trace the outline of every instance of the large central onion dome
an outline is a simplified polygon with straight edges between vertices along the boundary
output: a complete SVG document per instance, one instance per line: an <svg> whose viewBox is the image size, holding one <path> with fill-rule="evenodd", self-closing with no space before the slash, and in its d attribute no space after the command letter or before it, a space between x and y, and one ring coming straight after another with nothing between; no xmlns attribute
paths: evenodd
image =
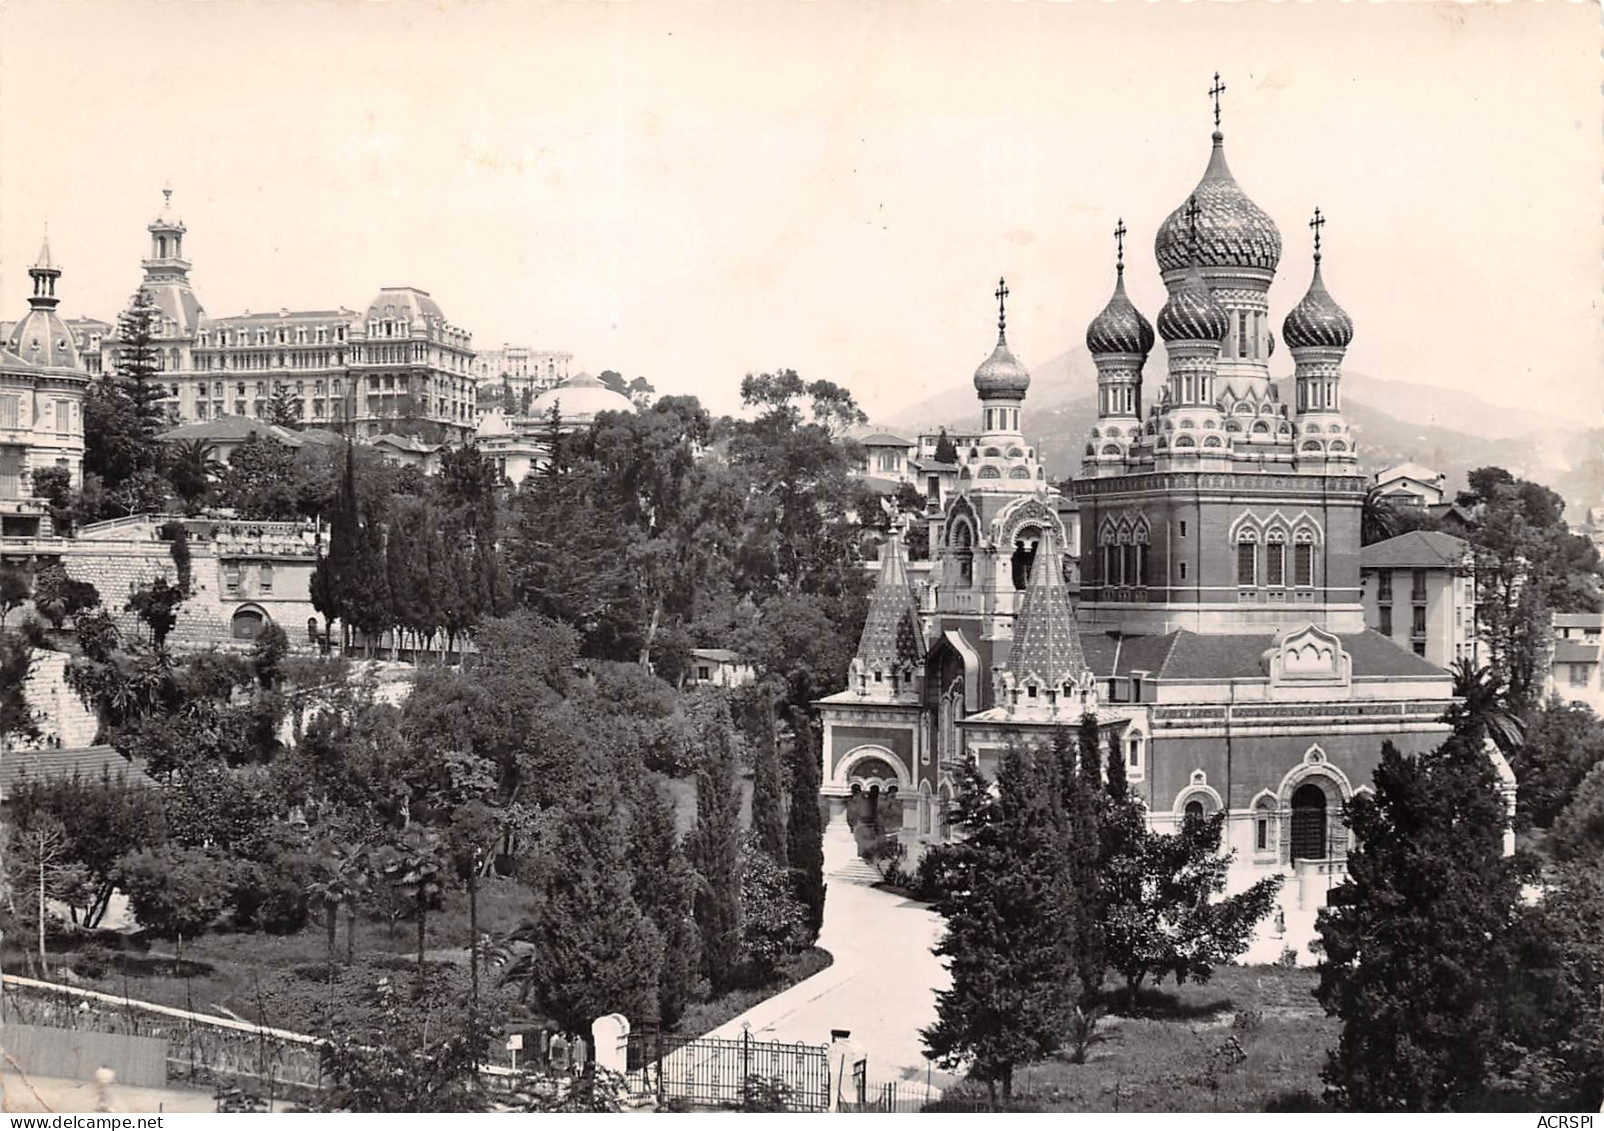
<svg viewBox="0 0 1604 1131"><path fill-rule="evenodd" d="M1274 272L1278 264L1282 248L1280 233L1272 219L1243 192L1232 176L1223 153L1223 133L1213 133L1213 148L1209 164L1193 195L1201 211L1197 223L1197 263L1204 268L1257 268ZM1155 240L1155 255L1162 271L1184 270L1189 260L1189 229L1185 203L1173 211L1159 228Z"/></svg>
<svg viewBox="0 0 1604 1131"><path fill-rule="evenodd" d="M1354 331L1353 321L1328 292L1323 284L1319 259L1317 254L1311 284L1305 296L1289 313L1283 322L1283 338L1290 349L1319 348L1346 349L1351 343Z"/></svg>
<svg viewBox="0 0 1604 1131"><path fill-rule="evenodd" d="M1119 354L1148 355L1156 340L1153 327L1128 298L1123 284L1123 267L1120 268L1114 293L1107 305L1091 322L1086 332L1085 340L1088 350L1094 355Z"/></svg>

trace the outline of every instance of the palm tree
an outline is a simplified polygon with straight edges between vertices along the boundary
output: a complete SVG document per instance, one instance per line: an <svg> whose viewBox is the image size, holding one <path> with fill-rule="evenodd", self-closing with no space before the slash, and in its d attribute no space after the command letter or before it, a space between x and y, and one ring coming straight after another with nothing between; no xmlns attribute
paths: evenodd
<svg viewBox="0 0 1604 1131"><path fill-rule="evenodd" d="M1450 670L1453 676L1456 703L1445 716L1457 732L1474 735L1478 731L1487 738L1507 757L1524 744L1525 723L1509 704L1507 683L1489 667L1477 665L1465 658L1455 660Z"/></svg>
<svg viewBox="0 0 1604 1131"><path fill-rule="evenodd" d="M197 506L209 492L213 481L221 478L227 472L224 464L215 458L217 449L213 443L203 439L173 442L169 447L169 479L175 491L190 506Z"/></svg>
<svg viewBox="0 0 1604 1131"><path fill-rule="evenodd" d="M1368 545L1387 540L1400 532L1401 518L1393 503L1381 493L1379 486L1373 486L1368 490L1363 502L1361 518L1361 545Z"/></svg>

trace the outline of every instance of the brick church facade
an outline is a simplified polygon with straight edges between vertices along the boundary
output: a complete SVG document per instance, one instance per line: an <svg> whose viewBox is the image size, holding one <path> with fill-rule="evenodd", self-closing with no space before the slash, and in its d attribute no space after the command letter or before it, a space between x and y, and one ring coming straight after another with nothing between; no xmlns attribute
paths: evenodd
<svg viewBox="0 0 1604 1131"><path fill-rule="evenodd" d="M860 647L844 690L821 701L825 734L824 794L837 814L853 795L872 797L883 824L915 844L945 840L958 767L967 759L988 770L1010 742L1035 743L1092 711L1157 828L1173 828L1189 813L1225 812L1233 891L1269 874L1284 874L1279 921L1291 937L1307 937L1328 888L1343 873L1348 844L1341 806L1370 783L1384 741L1412 753L1441 744L1453 688L1449 674L1364 626L1359 562L1361 509L1367 488L1341 407L1341 365L1354 325L1322 282L1318 211L1313 279L1282 321L1281 340L1293 358L1293 403L1283 402L1271 377L1270 297L1282 245L1277 226L1236 184L1217 128L1206 169L1194 192L1157 229L1154 254L1169 297L1152 326L1125 295L1122 222L1114 293L1085 334L1098 374L1098 415L1071 488L1078 514L1051 485L1021 427L1030 376L1009 349L1000 285L998 345L974 375L982 419L976 449L932 534L930 580L916 593L896 541L886 547ZM1071 603L1063 548L1077 544L1065 522L1079 522L1079 601ZM1159 336L1166 346L1161 379L1144 381L1144 368Z"/></svg>

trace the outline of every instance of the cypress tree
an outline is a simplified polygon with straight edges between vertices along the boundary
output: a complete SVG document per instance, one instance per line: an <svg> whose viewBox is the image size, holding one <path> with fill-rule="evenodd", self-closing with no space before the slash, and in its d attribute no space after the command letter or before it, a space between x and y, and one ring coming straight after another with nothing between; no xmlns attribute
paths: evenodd
<svg viewBox="0 0 1604 1131"><path fill-rule="evenodd" d="M1077 943L1075 957L1085 1003L1089 1009L1101 991L1106 969L1102 920L1103 906L1099 865L1101 846L1099 795L1096 785L1097 763L1087 756L1084 743L1076 743L1067 728L1056 728L1053 737L1053 757L1058 770L1062 801L1066 861L1074 902L1072 910L1076 923Z"/></svg>
<svg viewBox="0 0 1604 1131"><path fill-rule="evenodd" d="M993 790L973 765L965 765L957 816L966 836L942 850L949 880L934 906L946 921L946 932L934 952L950 960L952 987L937 994L937 1022L921 1033L930 1055L947 1068L963 1067L1009 1102L1015 1066L1046 1058L1061 1045L1080 992L1074 957L1077 941L1060 821L1058 773L1051 757L1012 747L1003 755Z"/></svg>
<svg viewBox="0 0 1604 1131"><path fill-rule="evenodd" d="M695 992L699 977L700 947L694 914L697 876L684 853L676 832L673 808L663 797L653 779L640 781L632 803L633 817L627 860L632 874L634 900L658 930L664 948L658 988L658 1019L665 1028L676 1024Z"/></svg>
<svg viewBox="0 0 1604 1131"><path fill-rule="evenodd" d="M821 819L819 793L822 776L819 750L806 712L795 707L792 712L794 739L792 747L791 799L787 817L788 855L795 894L806 910L810 936L816 937L822 925L826 892L823 864L823 823Z"/></svg>
<svg viewBox="0 0 1604 1131"><path fill-rule="evenodd" d="M1339 1046L1330 1055L1324 1076L1349 1110L1478 1110L1496 1079L1508 1073L1517 1050L1500 1025L1501 996L1516 974L1511 943L1521 896L1513 861L1503 856L1504 805L1479 734L1457 734L1435 751L1409 759L1387 742L1374 776L1375 794L1350 801L1345 818L1358 843L1348 858L1348 880L1334 889L1317 922L1325 952L1317 998L1343 1025Z"/></svg>
<svg viewBox="0 0 1604 1131"><path fill-rule="evenodd" d="M778 749L773 703L765 703L761 736L754 761L754 774L751 817L759 848L783 868L788 862L786 830L783 812L782 775Z"/></svg>
<svg viewBox="0 0 1604 1131"><path fill-rule="evenodd" d="M732 721L723 705L703 726L700 737L704 755L697 773L697 819L686 849L700 880L695 902L695 917L701 936L702 968L714 992L722 992L734 985L738 973L741 939L740 902L740 804Z"/></svg>

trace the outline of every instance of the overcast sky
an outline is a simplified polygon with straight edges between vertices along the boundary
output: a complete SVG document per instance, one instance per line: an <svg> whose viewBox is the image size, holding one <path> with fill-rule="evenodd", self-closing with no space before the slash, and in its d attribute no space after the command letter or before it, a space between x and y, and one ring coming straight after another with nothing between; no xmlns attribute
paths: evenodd
<svg viewBox="0 0 1604 1131"><path fill-rule="evenodd" d="M66 313L112 318L134 287L163 184L171 182L199 297L210 314L366 304L382 285L421 286L485 349L505 341L574 352L577 368L613 368L731 410L743 372L787 366L849 385L872 412L887 412L969 376L993 344L995 279L1009 277L1011 342L1028 365L1076 344L1112 286L1112 227L1121 215L1131 230L1129 289L1151 319L1164 297L1151 251L1154 229L1196 184L1209 156L1211 74L1223 73L1226 150L1239 183L1280 225L1286 250L1271 297L1274 326L1302 294L1310 271L1307 219L1316 204L1326 213L1326 282L1358 324L1349 366L1379 377L1420 381L1598 421L1600 410L1600 16L1595 4L1009 3L283 3L7 0L0 20L0 311L17 318L47 218Z"/></svg>

